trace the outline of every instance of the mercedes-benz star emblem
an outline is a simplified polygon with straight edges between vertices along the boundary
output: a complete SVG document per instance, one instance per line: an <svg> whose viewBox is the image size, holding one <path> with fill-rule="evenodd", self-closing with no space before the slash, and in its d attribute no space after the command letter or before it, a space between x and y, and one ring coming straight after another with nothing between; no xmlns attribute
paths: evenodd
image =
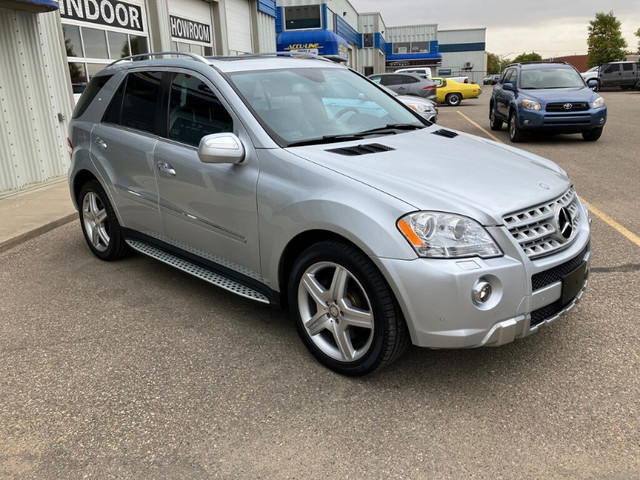
<svg viewBox="0 0 640 480"><path fill-rule="evenodd" d="M567 207L562 207L557 211L555 220L557 225L557 231L559 235L562 239L567 240L571 238L573 231L573 221L571 213Z"/></svg>

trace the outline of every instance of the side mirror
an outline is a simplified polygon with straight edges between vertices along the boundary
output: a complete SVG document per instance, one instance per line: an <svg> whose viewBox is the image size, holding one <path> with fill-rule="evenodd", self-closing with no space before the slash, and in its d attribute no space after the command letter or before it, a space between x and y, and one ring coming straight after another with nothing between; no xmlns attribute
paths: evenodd
<svg viewBox="0 0 640 480"><path fill-rule="evenodd" d="M505 83L502 85L503 89L503 90L514 91L515 91L515 86L512 84L514 83Z"/></svg>
<svg viewBox="0 0 640 480"><path fill-rule="evenodd" d="M597 91L598 87L598 80L592 78L587 81L587 84L590 89L594 91Z"/></svg>
<svg viewBox="0 0 640 480"><path fill-rule="evenodd" d="M245 158L245 150L243 145L239 138L234 133L222 133L206 135L200 141L198 149L198 155L202 163L227 163L238 164L243 162Z"/></svg>

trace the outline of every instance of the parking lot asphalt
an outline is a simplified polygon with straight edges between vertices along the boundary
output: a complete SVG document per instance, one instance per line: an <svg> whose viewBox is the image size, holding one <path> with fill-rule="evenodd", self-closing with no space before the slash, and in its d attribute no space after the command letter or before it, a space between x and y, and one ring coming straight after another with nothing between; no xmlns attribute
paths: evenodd
<svg viewBox="0 0 640 480"><path fill-rule="evenodd" d="M640 234L640 218L637 213L639 169L635 119L640 105L640 92L604 92L609 106L609 122L600 141L584 143L578 135L532 140L518 146L553 159L569 172L581 197L605 216L593 215L593 266L585 298L568 316L532 336L498 348L440 351L413 348L391 367L361 380L342 377L321 367L304 349L285 313L240 298L138 254L114 263L99 262L86 247L64 183L58 186L66 223L41 234L20 232L0 254L0 286L0 478L266 478L271 479L396 478L571 479L640 480L640 327L636 318L640 309L640 246L615 228L615 223L634 235ZM488 87L481 97L454 108L441 106L439 124L509 143L507 132L488 132ZM0 225L7 219L3 203L17 198L0 198ZM51 224L52 215L43 215L43 225Z"/></svg>

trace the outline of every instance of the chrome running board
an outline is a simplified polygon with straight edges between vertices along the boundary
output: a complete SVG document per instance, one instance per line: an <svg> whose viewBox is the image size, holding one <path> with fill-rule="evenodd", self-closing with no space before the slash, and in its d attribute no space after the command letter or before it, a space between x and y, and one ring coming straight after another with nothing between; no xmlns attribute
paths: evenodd
<svg viewBox="0 0 640 480"><path fill-rule="evenodd" d="M265 295L242 284L182 258L176 256L143 242L135 240L126 240L126 243L133 249L143 254L151 257L203 280L209 283L238 295L259 302L269 304L269 300Z"/></svg>

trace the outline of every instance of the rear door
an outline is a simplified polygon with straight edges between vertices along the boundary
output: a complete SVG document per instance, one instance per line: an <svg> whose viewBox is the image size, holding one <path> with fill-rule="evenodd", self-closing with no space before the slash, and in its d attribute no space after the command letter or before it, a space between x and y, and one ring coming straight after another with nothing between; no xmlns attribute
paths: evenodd
<svg viewBox="0 0 640 480"><path fill-rule="evenodd" d="M157 122L161 99L161 72L132 72L127 75L114 96L101 123L95 125L91 133L91 157L102 176L124 227L130 228L149 234L159 234L162 228L158 206L158 194L153 161L153 153L158 140L157 131Z"/></svg>
<svg viewBox="0 0 640 480"><path fill-rule="evenodd" d="M508 119L510 106L515 96L514 91L506 90L502 86L507 83L512 84L514 88L517 88L517 68L508 68L505 72L501 80L495 85L494 90L495 110L499 117L506 121Z"/></svg>

